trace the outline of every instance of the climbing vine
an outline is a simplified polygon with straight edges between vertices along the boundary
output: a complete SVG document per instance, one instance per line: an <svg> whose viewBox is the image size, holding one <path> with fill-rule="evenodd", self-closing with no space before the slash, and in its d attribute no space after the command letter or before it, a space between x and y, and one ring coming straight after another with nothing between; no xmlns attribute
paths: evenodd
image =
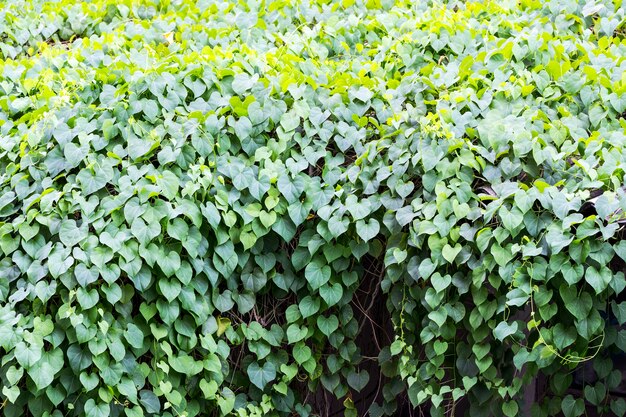
<svg viewBox="0 0 626 417"><path fill-rule="evenodd" d="M624 208L626 49L622 1L505 1L465 2L362 0L261 1L115 0L69 1L17 0L0 5L0 411L4 416L151 416L328 416L334 400L345 415L391 416L405 406L438 416L458 412L463 401L470 416L522 416L522 396L538 377L546 381L531 410L534 416L579 416L590 410L625 415L626 402L614 394L623 377L613 362L626 348Z"/></svg>

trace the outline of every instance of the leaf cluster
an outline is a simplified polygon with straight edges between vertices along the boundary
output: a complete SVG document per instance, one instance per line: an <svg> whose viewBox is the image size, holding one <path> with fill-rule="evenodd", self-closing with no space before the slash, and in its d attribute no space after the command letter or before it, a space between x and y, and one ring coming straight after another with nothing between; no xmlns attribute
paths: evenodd
<svg viewBox="0 0 626 417"><path fill-rule="evenodd" d="M468 398L471 416L519 416L524 389L540 374L549 384L533 408L533 415L582 416L587 406L624 416L626 402L611 395L623 380L612 360L626 350L624 280L624 145L626 141L626 42L623 37L624 8L620 1L412 2L381 0L306 1L116 0L68 1L18 0L0 6L0 408L3 415L64 416L320 415L309 394L323 389L344 403L347 417L358 414L353 398L372 385L381 393L366 411L372 417L394 414L403 398L437 416L454 411L458 400ZM381 289L391 318L392 340L381 340L376 359L382 380L371 380L357 339L370 312L361 302L366 289ZM568 391L586 361L592 362L593 379L585 381L582 398Z"/></svg>

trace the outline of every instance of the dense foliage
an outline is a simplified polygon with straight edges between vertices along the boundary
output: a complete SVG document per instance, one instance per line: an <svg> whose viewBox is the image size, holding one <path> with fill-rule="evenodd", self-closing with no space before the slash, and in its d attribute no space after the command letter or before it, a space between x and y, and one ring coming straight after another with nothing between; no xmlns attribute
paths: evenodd
<svg viewBox="0 0 626 417"><path fill-rule="evenodd" d="M359 300L380 291L390 316L394 339L381 345L377 360L383 376L370 416L391 415L404 397L435 416L454 411L457 402L467 398L471 416L518 416L525 387L539 374L550 382L533 408L534 415L580 416L589 407L624 416L626 403L610 394L623 380L611 361L626 350L626 303L618 299L626 284L622 271L626 242L621 240L625 208L626 48L622 2L530 1L445 2L373 0L252 1L130 0L55 1L17 0L0 4L0 411L4 416L69 416L324 415L308 394L322 391L344 403L346 416L357 415L353 398L369 383L357 339L367 321L379 322ZM593 382L584 385L584 398L569 393L573 369L592 362Z"/></svg>

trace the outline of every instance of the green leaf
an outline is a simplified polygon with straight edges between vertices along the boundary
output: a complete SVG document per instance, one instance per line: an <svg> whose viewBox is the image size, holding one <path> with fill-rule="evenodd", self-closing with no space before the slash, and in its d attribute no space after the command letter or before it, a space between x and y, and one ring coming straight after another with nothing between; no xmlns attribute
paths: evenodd
<svg viewBox="0 0 626 417"><path fill-rule="evenodd" d="M265 386L276 378L276 368L274 364L268 361L266 361L261 368L258 363L259 362L254 362L249 365L247 369L247 374L250 379L250 382L260 389L263 390Z"/></svg>
<svg viewBox="0 0 626 417"><path fill-rule="evenodd" d="M359 201L353 196L349 196L355 198L348 198L346 202L348 211L349 211L353 218L353 219L357 221L363 219L370 214L371 209L370 204L368 200Z"/></svg>
<svg viewBox="0 0 626 417"><path fill-rule="evenodd" d="M442 249L442 254L444 258L447 262L452 264L462 249L462 246L458 243L453 247L446 243Z"/></svg>
<svg viewBox="0 0 626 417"><path fill-rule="evenodd" d="M10 403L15 403L20 394L20 388L17 386L7 387L9 386L4 386L2 389L2 394L7 398Z"/></svg>
<svg viewBox="0 0 626 417"><path fill-rule="evenodd" d="M493 331L494 337L501 341L502 341L507 337L514 334L518 331L518 323L514 321L511 325L506 322L500 322Z"/></svg>
<svg viewBox="0 0 626 417"><path fill-rule="evenodd" d="M428 279L436 269L436 265L434 264L430 258L425 258L420 264L418 268L419 275L424 279Z"/></svg>
<svg viewBox="0 0 626 417"><path fill-rule="evenodd" d="M332 315L328 317L322 316L318 316L317 321L317 325L321 332L327 336L330 336L333 332L337 330L339 325L339 321L335 315Z"/></svg>
<svg viewBox="0 0 626 417"><path fill-rule="evenodd" d="M235 122L233 127L235 131L236 136L238 137L240 141L244 141L250 137L253 129L251 121L247 117L243 116Z"/></svg>
<svg viewBox="0 0 626 417"><path fill-rule="evenodd" d="M300 124L300 117L294 112L286 112L281 116L280 120L280 124L285 131L285 132L289 132L295 130Z"/></svg>
<svg viewBox="0 0 626 417"><path fill-rule="evenodd" d="M19 233L25 241L29 241L34 237L36 236L40 229L39 224L35 223L31 225L24 223L23 224L19 226Z"/></svg>
<svg viewBox="0 0 626 417"><path fill-rule="evenodd" d="M180 282L176 279L172 279L168 280L166 279L162 279L158 281L158 286L161 292L169 302L173 301L177 298L181 291L181 286Z"/></svg>
<svg viewBox="0 0 626 417"><path fill-rule="evenodd" d="M508 401L502 404L502 410L504 414L505 415L509 417L514 417L518 415L519 409L518 403L515 401Z"/></svg>
<svg viewBox="0 0 626 417"><path fill-rule="evenodd" d="M177 273L181 266L181 262L180 257L175 251L170 251L166 254L162 254L157 257L157 262L159 266L163 272L168 278Z"/></svg>
<svg viewBox="0 0 626 417"><path fill-rule="evenodd" d="M140 328L136 326L136 325L132 323L128 323L126 331L124 332L124 336L130 345L135 348L140 349L144 346L144 335Z"/></svg>
<svg viewBox="0 0 626 417"><path fill-rule="evenodd" d="M583 265L573 265L568 262L564 263L561 268L561 272L565 280L569 285L575 285L583 277L584 269Z"/></svg>
<svg viewBox="0 0 626 417"><path fill-rule="evenodd" d="M298 306L303 318L307 318L313 315L319 311L320 307L320 300L309 295L308 295L299 302Z"/></svg>
<svg viewBox="0 0 626 417"><path fill-rule="evenodd" d="M293 356L297 363L302 364L309 360L312 356L312 352L310 348L303 343L299 342L294 345L293 350Z"/></svg>
<svg viewBox="0 0 626 417"><path fill-rule="evenodd" d="M191 356L187 355L178 355L180 356L170 357L169 362L173 369L177 372L184 374L188 376L192 376L197 374L201 372L203 368L203 362L195 360Z"/></svg>
<svg viewBox="0 0 626 417"><path fill-rule="evenodd" d="M506 229L512 232L523 223L523 213L518 209L514 206L510 211L504 206L499 209L499 214L503 224Z"/></svg>
<svg viewBox="0 0 626 417"><path fill-rule="evenodd" d="M495 260L498 265L504 267L513 259L514 255L508 247L504 248L497 243L494 243L491 247L491 253Z"/></svg>
<svg viewBox="0 0 626 417"><path fill-rule="evenodd" d="M91 358L91 354L87 351L83 351L78 344L71 344L67 350L66 354L68 358L71 369L76 373L88 367L92 362Z"/></svg>
<svg viewBox="0 0 626 417"><path fill-rule="evenodd" d="M529 192L528 192L521 189L516 192L514 199L515 203L515 207L524 214L530 210L534 204L535 198L531 196ZM513 224L515 223L516 219L509 219L513 220Z"/></svg>
<svg viewBox="0 0 626 417"><path fill-rule="evenodd" d="M607 392L605 386L602 382L598 382L594 385L586 385L584 388L584 394L585 400L596 406L600 404L605 401Z"/></svg>
<svg viewBox="0 0 626 417"><path fill-rule="evenodd" d="M159 398L155 395L153 391L149 390L141 390L140 393L140 401L141 405L145 408L146 413L159 413L161 408Z"/></svg>
<svg viewBox="0 0 626 417"><path fill-rule="evenodd" d="M262 210L259 215L259 218L261 222L264 226L268 228L272 226L276 221L277 217L276 212L272 211L268 213L267 211Z"/></svg>
<svg viewBox="0 0 626 417"><path fill-rule="evenodd" d="M613 246L613 248L615 252L622 260L626 261L626 240L622 240Z"/></svg>
<svg viewBox="0 0 626 417"><path fill-rule="evenodd" d="M105 166L96 170L88 169L84 169L79 172L76 178L81 187L84 194L89 195L94 193L105 187L105 186L113 175L111 168Z"/></svg>
<svg viewBox="0 0 626 417"><path fill-rule="evenodd" d="M73 247L86 238L87 238L88 234L86 227L77 227L75 220L64 220L61 224L59 231L59 238L63 244L67 247Z"/></svg>
<svg viewBox="0 0 626 417"><path fill-rule="evenodd" d="M328 221L329 236L337 238L346 232L349 228L349 222L348 218L343 216L333 215ZM331 239L325 235L322 236L327 240Z"/></svg>
<svg viewBox="0 0 626 417"><path fill-rule="evenodd" d="M245 73L240 73L235 75L233 81L231 85L234 92L239 95L243 95L247 91L253 87L259 78L259 74L254 74L251 76Z"/></svg>
<svg viewBox="0 0 626 417"><path fill-rule="evenodd" d="M10 366L6 372L6 376L7 380L10 385L16 385L22 377L24 372L24 369L20 367Z"/></svg>
<svg viewBox="0 0 626 417"><path fill-rule="evenodd" d="M407 255L407 251L399 248L394 248L393 252L392 253L395 260L398 264L400 264L406 259Z"/></svg>
<svg viewBox="0 0 626 417"><path fill-rule="evenodd" d="M553 340L556 347L560 350L564 349L574 343L576 339L577 334L575 328L569 327L565 327L562 323L558 323L553 329L552 334Z"/></svg>
<svg viewBox="0 0 626 417"><path fill-rule="evenodd" d="M561 403L561 409L565 417L577 417L583 414L585 410L584 402L581 398L575 399L572 395L568 395L564 397Z"/></svg>
<svg viewBox="0 0 626 417"><path fill-rule="evenodd" d="M298 201L299 198L305 188L305 184L303 179L299 175L292 178L290 175L285 172L279 176L277 183L279 191L285 198L290 205Z"/></svg>
<svg viewBox="0 0 626 417"><path fill-rule="evenodd" d="M80 147L75 144L70 142L70 143L66 144L64 148L64 155L67 161L70 166L74 167L78 166L83 159L88 155L89 149L87 146L80 146Z"/></svg>
<svg viewBox="0 0 626 417"><path fill-rule="evenodd" d="M82 263L77 265L74 271L77 282L83 287L85 287L94 282L98 279L99 275L98 271L96 267L88 268Z"/></svg>
<svg viewBox="0 0 626 417"><path fill-rule="evenodd" d="M360 87L352 92L352 95L357 99L363 102L367 102L373 97L373 93L367 88L363 86L360 86Z"/></svg>
<svg viewBox="0 0 626 417"><path fill-rule="evenodd" d="M491 239L492 239L493 235L492 229L484 228L480 230L479 230L476 235L476 243L478 248L481 252L485 252L487 249Z"/></svg>
<svg viewBox="0 0 626 417"><path fill-rule="evenodd" d="M220 293L213 297L213 302L215 306L219 311L223 313L231 310L234 306L233 293L229 290L225 290L224 292Z"/></svg>
<svg viewBox="0 0 626 417"><path fill-rule="evenodd" d="M100 381L97 374L93 373L89 374L85 372L82 372L79 377L80 380L86 392L87 392L91 391L97 387Z"/></svg>
<svg viewBox="0 0 626 417"><path fill-rule="evenodd" d="M84 288L78 288L76 293L77 299L83 310L87 310L95 306L99 300L98 291L95 289L87 290Z"/></svg>
<svg viewBox="0 0 626 417"><path fill-rule="evenodd" d="M238 260L238 255L235 250L234 246L230 241L215 248L215 253L213 257L213 262L217 270L225 276L229 276L234 271L237 266Z"/></svg>
<svg viewBox="0 0 626 417"><path fill-rule="evenodd" d="M624 113L625 110L626 112L626 98L624 94L611 93L609 97L609 102L610 100L611 105L615 110L618 113Z"/></svg>
<svg viewBox="0 0 626 417"><path fill-rule="evenodd" d="M18 363L26 369L30 369L33 365L39 361L42 355L43 346L38 344L27 344L23 342L18 342L15 347L14 354L16 359Z"/></svg>
<svg viewBox="0 0 626 417"><path fill-rule="evenodd" d="M367 223L363 220L358 220L356 223L356 230L358 235L366 242L371 240L378 235L380 230L380 226L379 222L375 219L370 219Z"/></svg>
<svg viewBox="0 0 626 417"><path fill-rule="evenodd" d="M200 388L207 399L215 399L215 395L217 392L219 387L218 386L217 382L213 380L207 382L207 380L203 379L201 379L199 385Z"/></svg>
<svg viewBox="0 0 626 417"><path fill-rule="evenodd" d="M343 295L343 289L341 285L337 283L330 285L324 285L318 289L321 296L329 307L337 304L341 299Z"/></svg>
<svg viewBox="0 0 626 417"><path fill-rule="evenodd" d="M251 248L255 245L258 240L256 235L254 233L250 232L242 232L240 235L240 241L242 244L245 250L247 250Z"/></svg>
<svg viewBox="0 0 626 417"><path fill-rule="evenodd" d="M93 264L99 268L105 268L106 264L112 260L113 256L113 251L107 247L100 246L95 248L90 255L90 259Z"/></svg>
<svg viewBox="0 0 626 417"><path fill-rule="evenodd" d="M574 238L573 236L569 236L568 237L569 233L565 233L557 227L555 226L549 228L548 232L545 237L548 244L552 250L554 255L555 254L559 253L562 249L566 247L571 243Z"/></svg>
<svg viewBox="0 0 626 417"><path fill-rule="evenodd" d="M180 184L179 177L170 171L163 171L157 178L156 182L161 189L163 195L170 200L172 200L176 197Z"/></svg>
<svg viewBox="0 0 626 417"><path fill-rule="evenodd" d="M592 308L593 304L591 296L586 292L579 294L578 293L575 287L561 286L559 290L565 306L568 311L577 319L583 319L587 317Z"/></svg>
<svg viewBox="0 0 626 417"><path fill-rule="evenodd" d="M172 222L167 224L167 233L172 237L180 241L185 241L189 235L189 227L183 219L179 218L176 218L172 220Z"/></svg>
<svg viewBox="0 0 626 417"><path fill-rule="evenodd" d="M622 325L626 322L626 301L618 303L614 301L611 304L612 309L613 313L621 326Z"/></svg>
<svg viewBox="0 0 626 417"><path fill-rule="evenodd" d="M585 275L585 279L595 290L596 294L600 294L605 291L612 279L613 275L609 269L605 266L601 267L599 272L595 267L591 266L586 269Z"/></svg>
<svg viewBox="0 0 626 417"><path fill-rule="evenodd" d="M324 264L320 257L314 259L306 266L305 271L305 277L309 284L313 290L317 290L329 281L331 273L331 270L329 266Z"/></svg>
<svg viewBox="0 0 626 417"><path fill-rule="evenodd" d="M433 311L432 311L428 314L428 318L432 320L434 322L440 327L444 325L447 319L447 314L445 311L439 310L435 310Z"/></svg>
<svg viewBox="0 0 626 417"><path fill-rule="evenodd" d="M87 417L108 417L110 414L110 406L106 403L96 403L94 399L88 399L85 403L84 407L85 415Z"/></svg>
<svg viewBox="0 0 626 417"><path fill-rule="evenodd" d="M448 349L449 345L446 341L436 340L433 345L433 349L436 355L443 355Z"/></svg>
<svg viewBox="0 0 626 417"><path fill-rule="evenodd" d="M308 333L308 329L305 327L301 327L294 323L289 326L286 331L288 343L290 344L294 344L304 339Z"/></svg>
<svg viewBox="0 0 626 417"><path fill-rule="evenodd" d="M132 233L142 245L147 246L150 242L153 239L160 235L161 231L161 227L159 223L156 222L151 224L147 224L142 218L138 217L133 220L131 227L131 231Z"/></svg>
<svg viewBox="0 0 626 417"><path fill-rule="evenodd" d="M222 392L222 396L218 396L217 402L221 412L225 416L230 414L234 407L235 403L235 396L233 392L228 388L223 388Z"/></svg>
<svg viewBox="0 0 626 417"><path fill-rule="evenodd" d="M437 272L430 277L430 281L433 287L438 294L444 291L449 287L452 281L452 277L449 275L442 276Z"/></svg>
<svg viewBox="0 0 626 417"><path fill-rule="evenodd" d="M364 389L367 384L369 380L369 373L365 370L358 371L360 372L352 371L347 375L347 382L355 391L360 392Z"/></svg>
<svg viewBox="0 0 626 417"><path fill-rule="evenodd" d="M614 414L618 416L625 415L626 413L626 401L622 398L616 398L618 399L613 399L610 404L610 408L613 412Z"/></svg>
<svg viewBox="0 0 626 417"><path fill-rule="evenodd" d="M59 348L44 353L39 361L32 365L28 370L29 375L35 384L38 390L42 390L51 384L54 380L55 375L62 369L64 364L63 353Z"/></svg>

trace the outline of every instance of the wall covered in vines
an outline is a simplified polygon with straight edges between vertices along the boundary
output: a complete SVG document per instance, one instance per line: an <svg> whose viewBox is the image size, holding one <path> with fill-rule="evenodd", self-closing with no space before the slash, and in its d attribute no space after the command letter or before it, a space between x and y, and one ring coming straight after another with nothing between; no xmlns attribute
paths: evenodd
<svg viewBox="0 0 626 417"><path fill-rule="evenodd" d="M626 349L626 316L623 230L626 110L626 46L622 0L593 2L566 0L465 2L362 0L261 1L119 0L68 1L19 0L0 4L0 411L4 416L329 416L329 402L336 401L345 417L396 415L408 407L434 416L467 414L473 416L578 416L590 410L624 416L626 401L614 395L623 378L616 366ZM536 378L546 382L528 411L521 404ZM376 391L369 401L356 401L366 389ZM581 384L575 371L585 368L588 375Z"/></svg>

